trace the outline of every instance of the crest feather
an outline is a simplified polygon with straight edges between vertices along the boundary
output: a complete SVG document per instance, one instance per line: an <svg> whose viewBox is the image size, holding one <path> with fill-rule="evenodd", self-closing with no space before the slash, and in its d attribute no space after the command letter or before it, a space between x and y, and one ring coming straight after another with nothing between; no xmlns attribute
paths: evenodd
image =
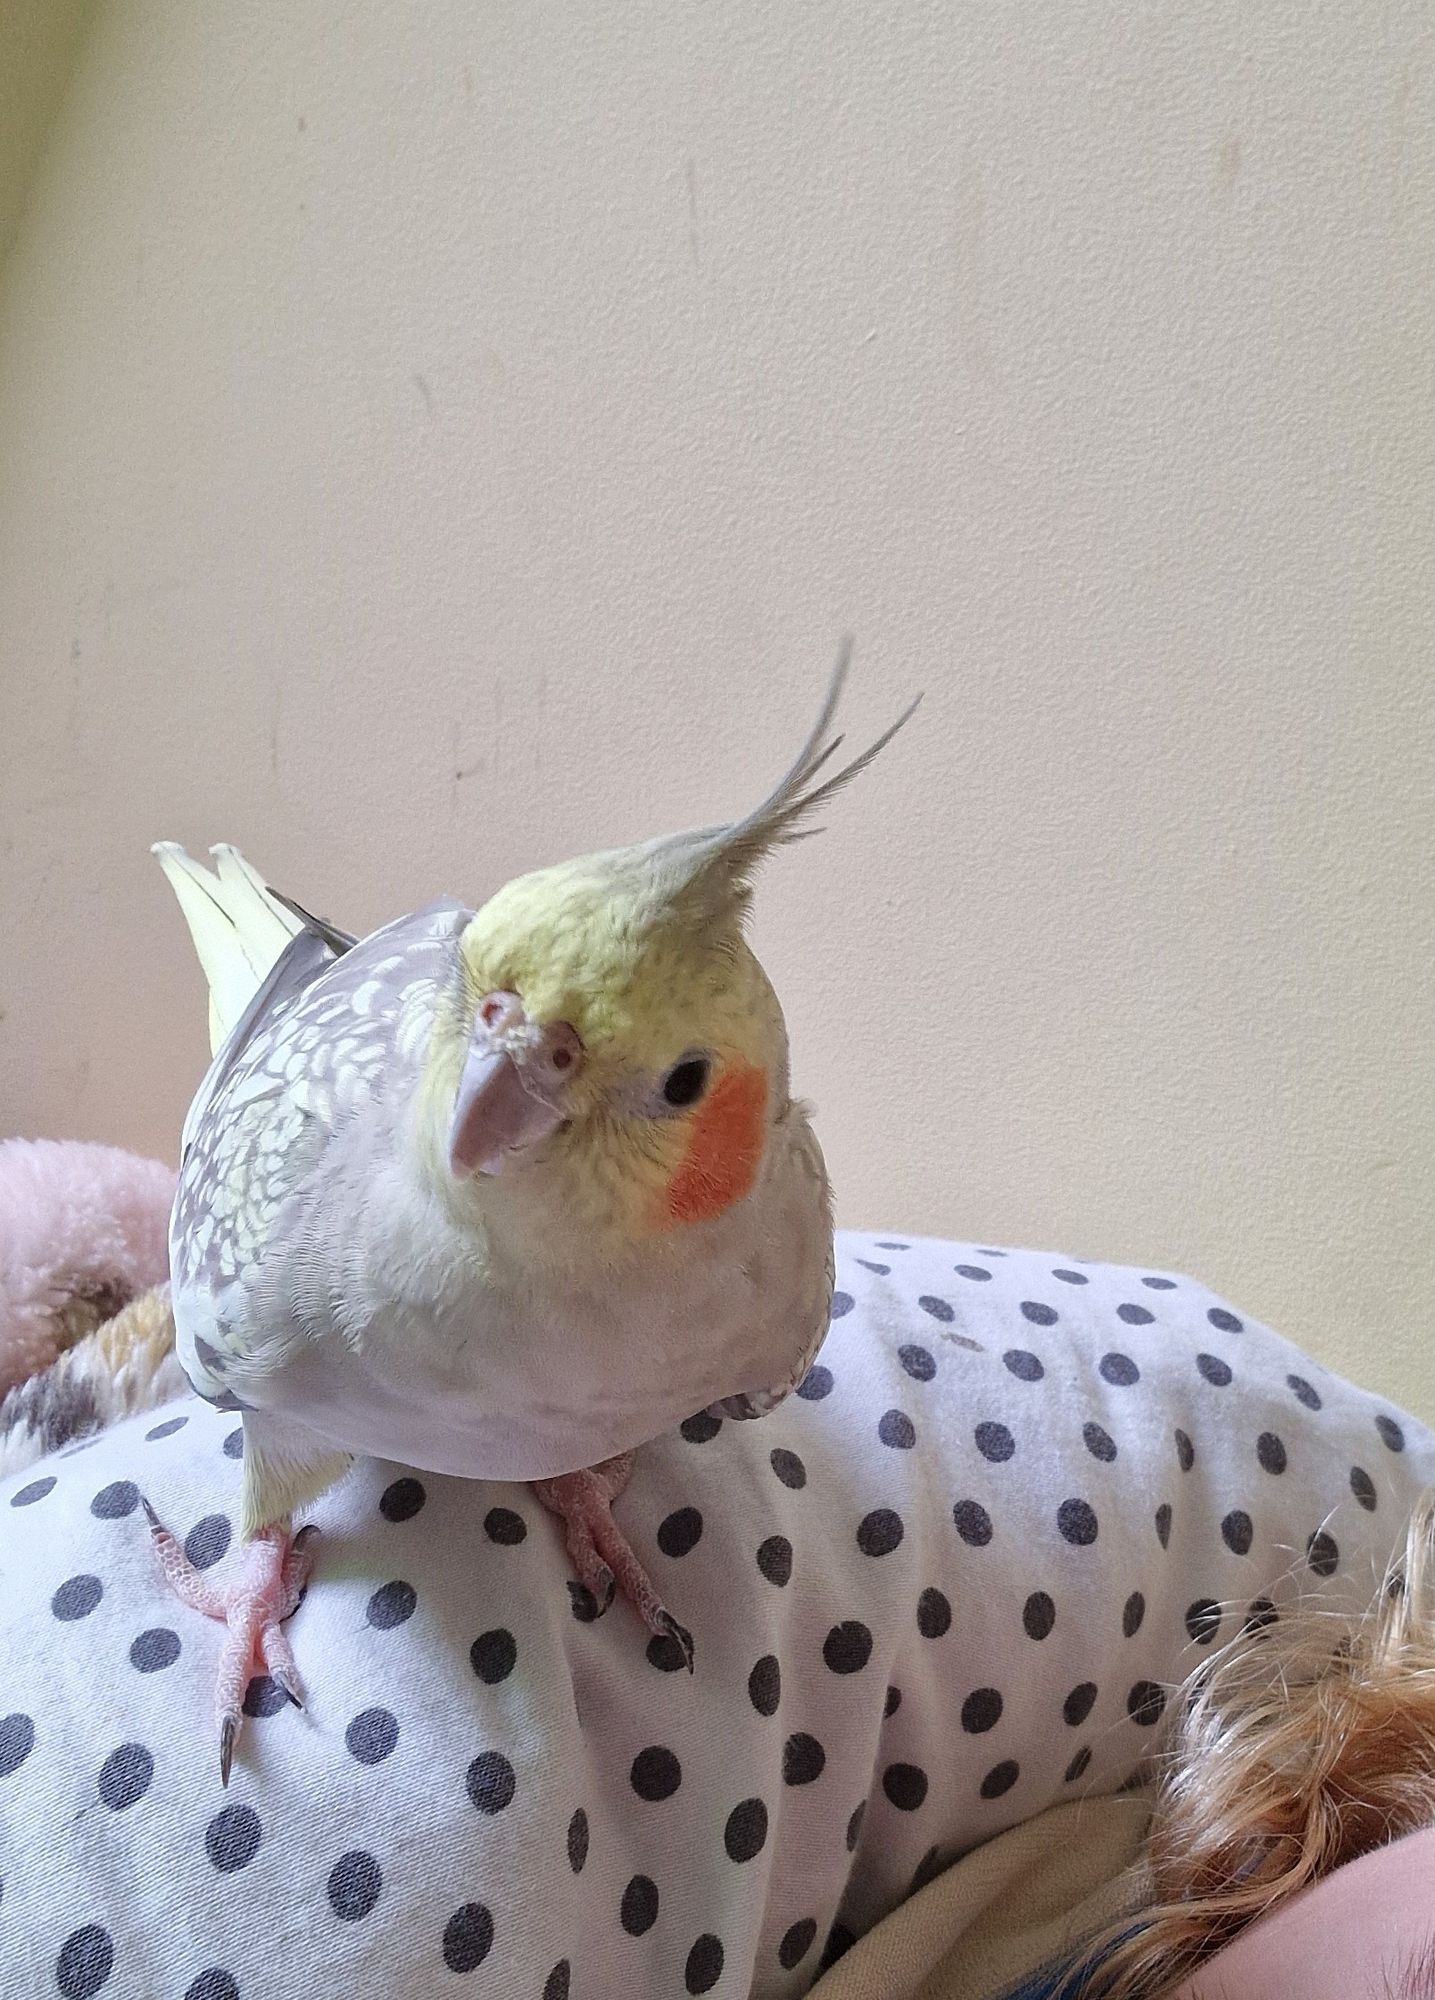
<svg viewBox="0 0 1435 2000"><path fill-rule="evenodd" d="M707 921L725 913L741 917L749 900L751 875L773 848L812 836L822 829L807 823L815 813L871 763L920 706L921 694L866 750L819 783L814 783L838 752L846 738L830 734L850 665L852 642L845 640L816 721L795 761L765 800L747 816L731 824L681 835L654 845L679 878L672 897L677 909Z"/></svg>

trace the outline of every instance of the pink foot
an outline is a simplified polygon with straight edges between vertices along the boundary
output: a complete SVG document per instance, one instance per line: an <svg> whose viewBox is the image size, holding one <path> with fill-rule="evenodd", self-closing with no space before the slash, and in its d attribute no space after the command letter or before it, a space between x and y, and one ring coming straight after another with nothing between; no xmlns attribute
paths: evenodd
<svg viewBox="0 0 1435 2000"><path fill-rule="evenodd" d="M592 1594L602 1615L618 1590L632 1605L649 1632L674 1640L682 1651L689 1671L693 1672L694 1650L691 1634L665 1609L647 1572L612 1515L611 1508L628 1483L634 1458L631 1452L611 1458L590 1469L533 1484L540 1502L565 1523L567 1552L580 1581Z"/></svg>
<svg viewBox="0 0 1435 2000"><path fill-rule="evenodd" d="M215 1690L222 1783L228 1785L234 1746L242 1726L242 1701L257 1652L274 1682L294 1705L302 1707L301 1688L291 1649L281 1624L295 1611L314 1561L307 1544L318 1532L312 1525L293 1537L278 1524L264 1529L246 1546L241 1574L223 1587L209 1582L192 1564L145 1499L143 1503L159 1563L172 1590L187 1606L227 1625Z"/></svg>

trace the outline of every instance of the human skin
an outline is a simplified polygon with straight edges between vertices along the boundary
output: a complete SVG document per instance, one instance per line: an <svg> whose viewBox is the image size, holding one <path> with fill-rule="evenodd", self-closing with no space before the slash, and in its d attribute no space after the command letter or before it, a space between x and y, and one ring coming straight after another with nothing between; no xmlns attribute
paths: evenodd
<svg viewBox="0 0 1435 2000"><path fill-rule="evenodd" d="M1173 1992L1169 2000L1429 2000L1435 1993L1435 1830L1434 1826L1380 1848L1339 1869L1268 1917L1256 1922Z"/></svg>

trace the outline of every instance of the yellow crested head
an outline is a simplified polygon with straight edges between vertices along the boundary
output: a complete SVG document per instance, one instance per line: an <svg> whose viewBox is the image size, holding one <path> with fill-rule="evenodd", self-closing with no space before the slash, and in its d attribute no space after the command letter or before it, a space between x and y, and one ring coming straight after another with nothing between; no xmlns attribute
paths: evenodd
<svg viewBox="0 0 1435 2000"><path fill-rule="evenodd" d="M461 937L461 987L450 1032L436 1048L435 1113L448 1111L447 1168L460 1181L477 1176L474 1194L484 1211L571 1216L588 1236L629 1242L716 1217L749 1194L760 1176L772 1128L789 1106L787 1040L778 998L743 935L753 872L773 847L803 836L810 814L873 758L912 710L860 757L820 784L812 783L842 740L825 740L846 670L844 655L814 730L797 761L768 799L744 820L575 860L512 880L475 914Z"/></svg>

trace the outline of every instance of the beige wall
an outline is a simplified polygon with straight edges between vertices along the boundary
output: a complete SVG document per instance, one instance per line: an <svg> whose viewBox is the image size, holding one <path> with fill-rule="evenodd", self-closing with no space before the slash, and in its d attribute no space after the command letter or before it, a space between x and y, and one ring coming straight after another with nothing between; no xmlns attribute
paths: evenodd
<svg viewBox="0 0 1435 2000"><path fill-rule="evenodd" d="M235 838L294 894L360 927L445 889L476 895L527 864L743 808L801 734L844 627L859 637L850 727L872 732L920 685L922 715L814 842L771 867L757 937L790 1010L799 1085L818 1101L843 1218L1193 1269L1299 1339L1435 1415L1429 1218L1435 1186L1431 334L1435 287L1435 20L1424 0L1216 0L1202 7L816 0L397 7L367 0L230 8L132 2L102 7L44 157L0 294L1 1125L170 1151L205 1045L198 973L147 843Z"/></svg>

